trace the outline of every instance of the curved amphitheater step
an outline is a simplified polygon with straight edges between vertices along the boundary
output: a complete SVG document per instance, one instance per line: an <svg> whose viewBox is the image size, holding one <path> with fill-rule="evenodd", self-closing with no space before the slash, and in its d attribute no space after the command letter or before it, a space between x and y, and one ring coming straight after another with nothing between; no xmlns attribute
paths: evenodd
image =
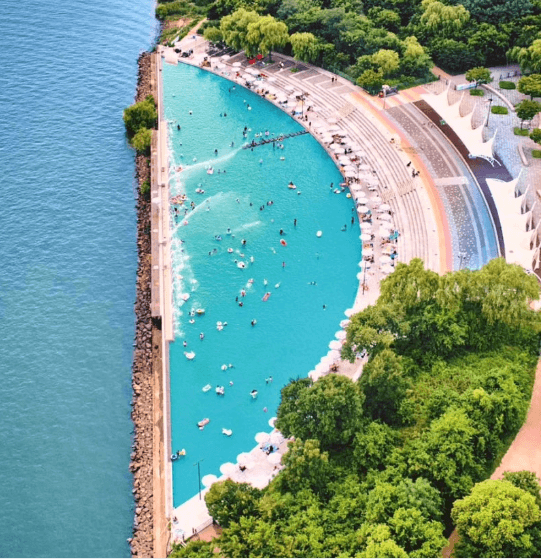
<svg viewBox="0 0 541 559"><path fill-rule="evenodd" d="M395 225L402 234L398 241L400 260L406 262L415 257L420 257L428 268L439 269L439 258L430 254L426 224L426 217L416 189L416 183L410 175L410 171L394 145L390 143L388 137L348 99L349 94L355 91L354 86L338 83L330 88L331 78L314 72L302 80L302 72L294 76L304 94L308 93L310 101L319 109L317 114L325 119L334 118L342 129L352 140L361 145L366 153L365 159L379 180L380 196L392 207ZM272 85L284 89L292 83L290 75L285 78L278 72L273 74L275 79Z"/></svg>

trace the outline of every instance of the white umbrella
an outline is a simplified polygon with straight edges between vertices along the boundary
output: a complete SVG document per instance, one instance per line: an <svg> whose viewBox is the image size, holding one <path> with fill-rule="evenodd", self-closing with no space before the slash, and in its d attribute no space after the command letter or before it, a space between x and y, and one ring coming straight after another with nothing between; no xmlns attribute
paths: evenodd
<svg viewBox="0 0 541 559"><path fill-rule="evenodd" d="M274 431L270 436L270 443L273 445L280 445L284 440L282 433L278 431Z"/></svg>
<svg viewBox="0 0 541 559"><path fill-rule="evenodd" d="M370 166L366 164L363 164L359 166L359 170L364 171L370 170Z"/></svg>
<svg viewBox="0 0 541 559"><path fill-rule="evenodd" d="M379 209L384 211L388 211L392 209L391 208L388 204L384 203L382 203Z"/></svg>
<svg viewBox="0 0 541 559"><path fill-rule="evenodd" d="M368 207L364 205L359 205L357 209L358 212L364 214L368 213L370 211Z"/></svg>
<svg viewBox="0 0 541 559"><path fill-rule="evenodd" d="M341 155L338 160L339 162L345 164L343 165L347 165L351 163L351 160L345 155Z"/></svg>
<svg viewBox="0 0 541 559"><path fill-rule="evenodd" d="M218 480L217 476L213 474L209 474L204 476L201 480L202 484L206 487L209 487Z"/></svg>
<svg viewBox="0 0 541 559"><path fill-rule="evenodd" d="M277 418L276 417L272 417L269 421L268 423L270 427L274 428Z"/></svg>
<svg viewBox="0 0 541 559"><path fill-rule="evenodd" d="M370 241L371 239L371 235L367 233L362 233L359 237L361 241Z"/></svg>
<svg viewBox="0 0 541 559"><path fill-rule="evenodd" d="M225 475L228 476L232 475L237 472L237 468L238 469L236 465L230 462L226 462L220 466L220 472Z"/></svg>
<svg viewBox="0 0 541 559"><path fill-rule="evenodd" d="M327 355L327 357L332 361L330 362L334 362L340 359L341 358L341 354L339 350L331 350Z"/></svg>
<svg viewBox="0 0 541 559"><path fill-rule="evenodd" d="M332 340L329 344L329 348L332 350L339 350L342 348L342 344L340 341L336 340Z"/></svg>
<svg viewBox="0 0 541 559"><path fill-rule="evenodd" d="M362 158L367 156L366 152L365 152L361 150L357 150L354 148L352 148L356 150L354 151L355 155Z"/></svg>
<svg viewBox="0 0 541 559"><path fill-rule="evenodd" d="M384 214L386 213L382 214L379 217L380 220L391 221L392 219L392 217L388 214Z"/></svg>
<svg viewBox="0 0 541 559"><path fill-rule="evenodd" d="M269 441L270 437L270 434L268 433L262 432L258 432L255 436L256 443L263 444Z"/></svg>
<svg viewBox="0 0 541 559"><path fill-rule="evenodd" d="M357 273L356 277L359 281L363 280L364 276L364 274L361 270L361 272Z"/></svg>
<svg viewBox="0 0 541 559"><path fill-rule="evenodd" d="M356 177L356 172L354 171L346 171L344 174L345 177L348 178L352 178Z"/></svg>
<svg viewBox="0 0 541 559"><path fill-rule="evenodd" d="M215 64L215 67L221 69L225 68L227 66L223 63L219 62L220 63Z"/></svg>
<svg viewBox="0 0 541 559"><path fill-rule="evenodd" d="M248 468L248 464L253 464L253 459L251 454L246 452L242 452L244 453L240 453L237 457L237 461L240 465L244 465Z"/></svg>
<svg viewBox="0 0 541 559"><path fill-rule="evenodd" d="M271 453L267 458L268 462L274 465L276 465L280 464L282 456L283 455L277 452L273 452L275 453Z"/></svg>
<svg viewBox="0 0 541 559"><path fill-rule="evenodd" d="M240 61L236 61L238 62L235 62L231 65L234 67L241 67L241 65L242 65Z"/></svg>
<svg viewBox="0 0 541 559"><path fill-rule="evenodd" d="M391 231L390 230L383 227L380 227L380 228L378 231L379 236L386 238L390 237L391 233Z"/></svg>
<svg viewBox="0 0 541 559"><path fill-rule="evenodd" d="M354 166L350 164L346 164L343 170L346 171L354 171L356 170Z"/></svg>
<svg viewBox="0 0 541 559"><path fill-rule="evenodd" d="M344 310L344 312L345 316L349 318L354 314L355 314L353 309L351 308Z"/></svg>
<svg viewBox="0 0 541 559"><path fill-rule="evenodd" d="M335 153L339 153L343 152L343 147L339 145L333 144L335 145L330 146Z"/></svg>
<svg viewBox="0 0 541 559"><path fill-rule="evenodd" d="M333 137L328 134L323 134L321 138L321 141L325 143L332 143L333 141Z"/></svg>
<svg viewBox="0 0 541 559"><path fill-rule="evenodd" d="M230 57L231 59L231 56L227 54L222 56L221 55L221 60L223 60L224 61L229 59Z"/></svg>
<svg viewBox="0 0 541 559"><path fill-rule="evenodd" d="M286 85L284 88L286 91L291 92L295 90L294 86L290 85Z"/></svg>
<svg viewBox="0 0 541 559"><path fill-rule="evenodd" d="M363 254L363 256L372 256L373 254L373 249L371 248L363 248L362 252Z"/></svg>
<svg viewBox="0 0 541 559"><path fill-rule="evenodd" d="M278 103L286 103L288 102L287 97L286 97L282 94L276 97L278 98L276 99Z"/></svg>
<svg viewBox="0 0 541 559"><path fill-rule="evenodd" d="M360 261L358 264L358 266L362 268L364 265L365 264L364 261Z"/></svg>
<svg viewBox="0 0 541 559"><path fill-rule="evenodd" d="M340 322L340 327L342 328L346 328L352 322L349 320L345 319Z"/></svg>
<svg viewBox="0 0 541 559"><path fill-rule="evenodd" d="M243 77L247 83L251 83L255 81L257 79L253 76L249 76L251 75L247 76L243 76Z"/></svg>
<svg viewBox="0 0 541 559"><path fill-rule="evenodd" d="M390 274L390 273L394 272L394 267L390 265L386 265L381 268L381 271L386 274Z"/></svg>
<svg viewBox="0 0 541 559"><path fill-rule="evenodd" d="M314 369L316 375L320 375L328 371L329 369L330 363L325 363L319 362Z"/></svg>
<svg viewBox="0 0 541 559"><path fill-rule="evenodd" d="M389 257L391 256L384 255L379 258L380 263L385 264L387 264L391 262L393 260Z"/></svg>
<svg viewBox="0 0 541 559"><path fill-rule="evenodd" d="M347 336L347 332L345 330L341 330L335 333L335 337L339 340L345 340Z"/></svg>
<svg viewBox="0 0 541 559"><path fill-rule="evenodd" d="M260 73L257 69L249 67L245 71L250 74L254 75L254 76L259 74Z"/></svg>
<svg viewBox="0 0 541 559"><path fill-rule="evenodd" d="M371 195L371 200L378 203L382 201L381 197L377 194L372 196Z"/></svg>

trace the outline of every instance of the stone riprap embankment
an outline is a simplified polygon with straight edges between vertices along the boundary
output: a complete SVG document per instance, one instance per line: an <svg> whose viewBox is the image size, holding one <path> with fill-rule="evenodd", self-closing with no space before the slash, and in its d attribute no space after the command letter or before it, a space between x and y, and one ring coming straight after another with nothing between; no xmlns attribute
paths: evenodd
<svg viewBox="0 0 541 559"><path fill-rule="evenodd" d="M153 537L153 424L152 331L152 324L150 307L151 289L150 201L140 193L140 186L151 178L148 158L143 155L136 155L136 174L138 186L138 195L137 210L138 214L137 231L138 263L135 310L136 320L132 382L133 391L132 410L132 419L134 423L134 442L131 457L130 468L134 478L133 492L135 501L134 532L133 537L129 539L132 557L152 557L154 552ZM139 102L152 93L151 80L151 53L143 53L140 57L136 101Z"/></svg>

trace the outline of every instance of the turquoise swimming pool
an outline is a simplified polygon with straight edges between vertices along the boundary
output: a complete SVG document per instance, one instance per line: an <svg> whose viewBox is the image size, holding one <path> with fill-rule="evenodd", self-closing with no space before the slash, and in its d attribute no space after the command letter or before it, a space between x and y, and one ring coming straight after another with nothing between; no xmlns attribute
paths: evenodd
<svg viewBox="0 0 541 559"><path fill-rule="evenodd" d="M280 400L280 388L293 378L306 376L326 353L347 307L352 307L358 285L356 276L361 255L359 227L351 198L332 192L342 179L333 161L309 134L283 140L283 148L271 145L242 150L242 144L302 130L299 124L269 102L223 78L191 66L163 64L164 115L169 122L169 138L172 157L170 186L173 197L186 194L187 200L182 206L171 206L176 340L170 350L172 448L186 450L186 456L173 463L174 506L178 506L199 492L196 462L200 461L201 475L214 474L220 477L219 466L255 446L254 435L260 431L271 431L267 421L275 415ZM211 419L202 431L196 424L205 418ZM224 386L224 396L216 395L215 386ZM223 435L222 428L233 430L232 436Z"/></svg>

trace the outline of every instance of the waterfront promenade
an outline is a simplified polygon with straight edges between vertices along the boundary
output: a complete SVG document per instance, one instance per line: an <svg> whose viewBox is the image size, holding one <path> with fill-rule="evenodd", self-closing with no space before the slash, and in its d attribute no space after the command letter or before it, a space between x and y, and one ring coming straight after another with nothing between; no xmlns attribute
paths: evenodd
<svg viewBox="0 0 541 559"><path fill-rule="evenodd" d="M319 141L342 172L357 206L363 254L358 273L359 289L350 309L346 309L345 319L376 301L379 295L379 282L394 269L395 261L407 262L416 257L422 258L430 268L441 274L452 268L451 243L444 212L429 174L420 158L415 157L414 150L386 117L367 103L352 84L325 71L306 68L293 74L290 70L294 62L278 56L274 64L259 70L267 76L263 79L253 79L251 89L262 94L271 86L276 93L266 98L276 103L285 97L288 101L282 108L294 117ZM173 541L188 538L212 523L203 499L196 496L172 511L168 508ZM279 471L279 463L271 464L257 445L250 452L250 467L241 473L239 464L230 466L223 476L248 482L263 486ZM211 68L205 68L241 85L247 85L248 64L243 54L233 58L210 59ZM183 50L192 49L196 52L190 59L179 58L173 49L159 47L158 56L167 63L185 62L199 67L207 56L205 43L189 34L180 45ZM356 380L362 372L363 361L359 359L355 363L335 362L338 372ZM328 371L332 363L322 361L310 375L315 379ZM303 71L305 79L299 91L299 80ZM277 456L287 450L283 441ZM411 177L414 168L421 175ZM299 92L305 99L299 104ZM283 140L294 142L295 138ZM171 471L170 463L165 467Z"/></svg>
<svg viewBox="0 0 541 559"><path fill-rule="evenodd" d="M345 312L348 317L378 300L380 282L394 269L388 258L389 246L396 250L398 262L407 262L416 257L423 259L427 267L441 274L468 265L475 254L482 266L490 258L483 235L483 224L474 201L468 194L475 180L466 164L438 128L431 126L428 117L412 105L431 89L413 88L388 101L371 98L345 79L325 71L280 55L274 55L274 63L252 68L243 54L211 57L207 53L207 44L201 37L190 34L177 47L194 50L193 57L182 58L170 48L159 47L159 55L168 63L188 63L216 73L267 98L289 113L317 139L341 169L356 202L361 229L364 260L359 269L359 289L353 306ZM174 539L187 538L211 522L202 499L195 497L172 512ZM362 360L353 363L336 363L339 372L356 380L362 372ZM262 477L256 467L257 474L247 471L242 480L260 483ZM386 224L390 224L389 231L399 231L397 240L384 233ZM316 378L327 371L322 368L311 376ZM256 446L252 451L254 458L262 452ZM269 480L276 472L272 470L266 474ZM223 477L235 476L233 470Z"/></svg>

